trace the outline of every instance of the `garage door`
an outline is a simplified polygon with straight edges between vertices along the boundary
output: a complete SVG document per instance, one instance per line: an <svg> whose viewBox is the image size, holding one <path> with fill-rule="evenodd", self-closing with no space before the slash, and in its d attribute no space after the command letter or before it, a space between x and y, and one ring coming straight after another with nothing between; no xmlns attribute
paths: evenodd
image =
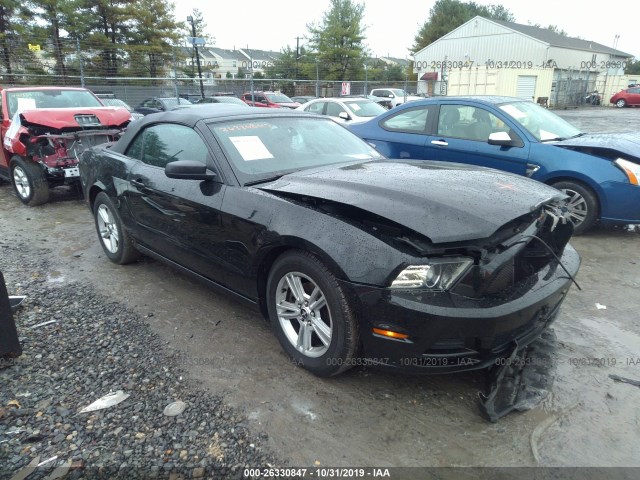
<svg viewBox="0 0 640 480"><path fill-rule="evenodd" d="M534 100L536 83L537 76L518 76L516 96L523 99L530 100Z"/></svg>

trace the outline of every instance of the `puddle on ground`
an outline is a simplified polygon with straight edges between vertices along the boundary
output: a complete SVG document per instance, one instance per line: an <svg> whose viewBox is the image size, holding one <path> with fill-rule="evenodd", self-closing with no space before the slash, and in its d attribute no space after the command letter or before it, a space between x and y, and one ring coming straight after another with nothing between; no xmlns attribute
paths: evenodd
<svg viewBox="0 0 640 480"><path fill-rule="evenodd" d="M640 352L640 336L633 332L621 328L616 325L609 322L604 319L583 318L580 321L587 327L588 331L598 335L600 337L607 338L608 341L623 347L627 350L626 354L630 354L637 355L637 352Z"/></svg>

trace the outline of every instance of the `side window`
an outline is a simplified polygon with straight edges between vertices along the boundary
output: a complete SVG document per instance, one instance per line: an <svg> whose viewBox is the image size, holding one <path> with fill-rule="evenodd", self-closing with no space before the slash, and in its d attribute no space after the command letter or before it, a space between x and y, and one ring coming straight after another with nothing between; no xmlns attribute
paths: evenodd
<svg viewBox="0 0 640 480"><path fill-rule="evenodd" d="M254 98L255 98L255 102L264 103L268 103L266 98L264 96L260 95L255 95Z"/></svg>
<svg viewBox="0 0 640 480"><path fill-rule="evenodd" d="M431 109L427 107L412 108L414 109L405 110L400 113L393 116L381 123L381 127L387 130L396 131L402 131L410 133L417 133L421 134L425 133L427 122L428 121Z"/></svg>
<svg viewBox="0 0 640 480"><path fill-rule="evenodd" d="M138 134L134 139L125 152L125 155L131 158L137 159L138 160L142 160L142 155L144 138L144 131Z"/></svg>
<svg viewBox="0 0 640 480"><path fill-rule="evenodd" d="M311 113L322 114L323 112L324 106L327 102L317 102L310 105L305 110Z"/></svg>
<svg viewBox="0 0 640 480"><path fill-rule="evenodd" d="M132 143L126 154L131 157L140 159L146 164L163 168L170 162L181 160L194 160L206 164L208 150L205 143L193 129L182 125L170 124L161 124L148 127Z"/></svg>
<svg viewBox="0 0 640 480"><path fill-rule="evenodd" d="M438 124L438 135L460 138L468 140L483 141L487 141L491 133L502 131L509 131L504 123L494 115L485 109L470 106L456 105L441 105L440 114Z"/></svg>
<svg viewBox="0 0 640 480"><path fill-rule="evenodd" d="M143 102L142 106L150 108L155 108L154 103L154 99L148 99Z"/></svg>
<svg viewBox="0 0 640 480"><path fill-rule="evenodd" d="M327 104L326 115L336 117L338 117L340 113L345 111L340 105L336 103L328 102Z"/></svg>

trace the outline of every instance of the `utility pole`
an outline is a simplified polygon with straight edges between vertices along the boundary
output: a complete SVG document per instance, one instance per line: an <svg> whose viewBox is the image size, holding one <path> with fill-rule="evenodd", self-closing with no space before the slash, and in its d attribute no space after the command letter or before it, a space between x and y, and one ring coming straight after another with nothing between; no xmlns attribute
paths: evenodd
<svg viewBox="0 0 640 480"><path fill-rule="evenodd" d="M296 54L295 73L295 79L293 80L297 80L298 78L298 60L300 55L299 50L299 40L304 37L296 37Z"/></svg>
<svg viewBox="0 0 640 480"><path fill-rule="evenodd" d="M81 83L81 87L83 88L85 87L85 83L83 65L83 61L81 53L80 46L79 37L76 37L76 42L77 54L79 63L80 73Z"/></svg>
<svg viewBox="0 0 640 480"><path fill-rule="evenodd" d="M366 60L364 63L365 76L364 89L364 95L368 95L368 84L368 70Z"/></svg>
<svg viewBox="0 0 640 480"><path fill-rule="evenodd" d="M188 16L187 21L191 23L192 28L193 42L193 47L195 50L196 58L200 88L201 96L203 100L205 98L202 76L200 60L198 48L196 42L196 29L195 22L193 16Z"/></svg>

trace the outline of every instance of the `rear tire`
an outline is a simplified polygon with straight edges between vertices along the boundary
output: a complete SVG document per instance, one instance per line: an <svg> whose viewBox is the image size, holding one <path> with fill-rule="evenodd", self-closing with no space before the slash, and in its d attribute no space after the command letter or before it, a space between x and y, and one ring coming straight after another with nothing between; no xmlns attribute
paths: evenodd
<svg viewBox="0 0 640 480"><path fill-rule="evenodd" d="M595 193L588 187L578 182L566 181L562 181L550 185L555 188L562 191L570 197L568 207L570 219L574 226L574 235L579 235L585 232L593 226L597 221L599 217L599 204Z"/></svg>
<svg viewBox="0 0 640 480"><path fill-rule="evenodd" d="M269 274L266 291L269 316L274 331L283 348L295 364L301 366L316 375L323 377L337 375L353 366L359 343L359 326L346 297L335 277L323 263L310 253L296 250L285 253L275 261Z"/></svg>
<svg viewBox="0 0 640 480"><path fill-rule="evenodd" d="M623 99L618 99L620 100L616 101L616 107L620 108L624 108L627 104L625 100Z"/></svg>
<svg viewBox="0 0 640 480"><path fill-rule="evenodd" d="M10 175L11 181L14 191L19 199L25 204L31 206L36 206L48 202L49 198L49 186L45 174L40 165L16 155L10 160Z"/></svg>
<svg viewBox="0 0 640 480"><path fill-rule="evenodd" d="M113 262L121 265L133 262L139 258L140 254L135 248L131 239L128 233L124 228L120 217L116 208L109 196L104 192L100 192L96 197L94 204L94 217L96 229L104 252L109 259Z"/></svg>

